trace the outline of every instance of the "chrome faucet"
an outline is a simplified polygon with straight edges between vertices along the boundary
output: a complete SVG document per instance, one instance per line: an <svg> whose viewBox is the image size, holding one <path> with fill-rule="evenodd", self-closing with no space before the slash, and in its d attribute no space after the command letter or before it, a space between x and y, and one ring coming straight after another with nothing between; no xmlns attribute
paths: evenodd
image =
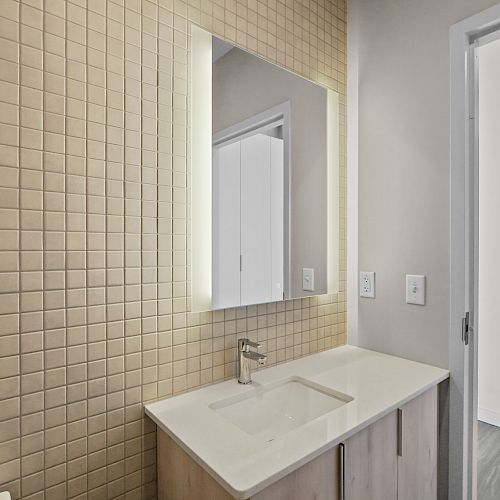
<svg viewBox="0 0 500 500"><path fill-rule="evenodd" d="M238 378L238 382L242 384L248 384L252 382L251 377L250 361L252 360L256 361L260 365L264 365L267 359L265 355L250 350L251 347L257 349L263 346L262 345L245 338L238 340L238 368L237 372Z"/></svg>

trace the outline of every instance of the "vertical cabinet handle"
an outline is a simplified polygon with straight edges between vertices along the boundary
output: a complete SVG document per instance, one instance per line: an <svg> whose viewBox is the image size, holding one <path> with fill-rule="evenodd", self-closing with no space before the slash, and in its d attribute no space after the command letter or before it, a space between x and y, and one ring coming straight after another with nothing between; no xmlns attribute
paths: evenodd
<svg viewBox="0 0 500 500"><path fill-rule="evenodd" d="M339 443L340 465L340 500L347 500L346 485L346 447L344 443Z"/></svg>
<svg viewBox="0 0 500 500"><path fill-rule="evenodd" d="M397 425L398 429L397 444L397 452L398 456L402 457L403 455L403 411L400 407L397 411Z"/></svg>

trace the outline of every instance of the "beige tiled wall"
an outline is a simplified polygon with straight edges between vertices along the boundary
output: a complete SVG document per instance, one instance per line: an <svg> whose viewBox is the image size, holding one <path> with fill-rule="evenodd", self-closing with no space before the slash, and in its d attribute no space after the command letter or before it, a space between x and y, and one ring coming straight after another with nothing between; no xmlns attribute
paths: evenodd
<svg viewBox="0 0 500 500"><path fill-rule="evenodd" d="M189 0L0 0L0 490L9 489L16 499L57 499L155 498L155 427L143 416L142 403L233 376L236 338L241 334L262 340L272 364L345 343L345 0L323 1ZM188 64L191 22L340 92L341 99L340 294L209 313L189 313L189 229L188 112Z"/></svg>

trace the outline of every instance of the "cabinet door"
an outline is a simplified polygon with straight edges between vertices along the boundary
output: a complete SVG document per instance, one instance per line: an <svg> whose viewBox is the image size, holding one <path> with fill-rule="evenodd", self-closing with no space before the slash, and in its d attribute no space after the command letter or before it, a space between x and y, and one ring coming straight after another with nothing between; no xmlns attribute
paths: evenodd
<svg viewBox="0 0 500 500"><path fill-rule="evenodd" d="M239 306L241 302L240 297L240 223L240 143L236 142L214 149L213 168L213 213L212 244L212 304L214 309L218 309Z"/></svg>
<svg viewBox="0 0 500 500"><path fill-rule="evenodd" d="M396 500L398 491L397 482L397 412L393 412L386 416L350 438L344 444L344 462L345 494L343 500Z"/></svg>
<svg viewBox="0 0 500 500"><path fill-rule="evenodd" d="M235 499L178 445L164 432L157 429L157 476L158 480L157 485L158 491L157 496L158 500L192 500L196 499L211 500L233 500Z"/></svg>
<svg viewBox="0 0 500 500"><path fill-rule="evenodd" d="M251 497L251 500L340 500L339 459L339 448L338 446L320 455L320 456L271 485L262 491Z"/></svg>
<svg viewBox="0 0 500 500"><path fill-rule="evenodd" d="M271 185L270 189L271 205L271 242L272 265L271 301L284 300L284 212L285 208L284 191L284 140L270 137L271 173Z"/></svg>
<svg viewBox="0 0 500 500"><path fill-rule="evenodd" d="M271 301L272 272L271 249L271 198L270 194L271 178L271 172L270 137L262 134L256 134L241 141L241 249L242 259L241 282L241 305L254 304Z"/></svg>
<svg viewBox="0 0 500 500"><path fill-rule="evenodd" d="M400 411L400 430L401 438L398 462L398 500L436 500L437 496L438 432L438 388L436 386L403 406Z"/></svg>

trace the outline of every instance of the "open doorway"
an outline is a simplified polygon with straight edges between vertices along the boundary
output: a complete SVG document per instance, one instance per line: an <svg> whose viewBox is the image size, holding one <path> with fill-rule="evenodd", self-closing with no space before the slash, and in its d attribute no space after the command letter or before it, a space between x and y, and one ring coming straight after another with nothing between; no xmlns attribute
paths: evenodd
<svg viewBox="0 0 500 500"><path fill-rule="evenodd" d="M500 254L500 144L500 4L454 25L450 30L451 86L451 146L450 299L450 453L449 498L465 500L490 500L499 498L500 482L500 370L497 356L500 346L500 333L495 322L500 296L490 282L497 269L493 259Z"/></svg>
<svg viewBox="0 0 500 500"><path fill-rule="evenodd" d="M477 459L477 500L492 500L500 498L500 366L499 362L500 344L500 330L498 322L498 308L500 304L500 288L491 278L495 275L500 254L500 120L500 39L497 33L477 42L476 54L477 60L477 105L478 191L478 297L477 320L478 372L478 405L477 416L478 420Z"/></svg>

